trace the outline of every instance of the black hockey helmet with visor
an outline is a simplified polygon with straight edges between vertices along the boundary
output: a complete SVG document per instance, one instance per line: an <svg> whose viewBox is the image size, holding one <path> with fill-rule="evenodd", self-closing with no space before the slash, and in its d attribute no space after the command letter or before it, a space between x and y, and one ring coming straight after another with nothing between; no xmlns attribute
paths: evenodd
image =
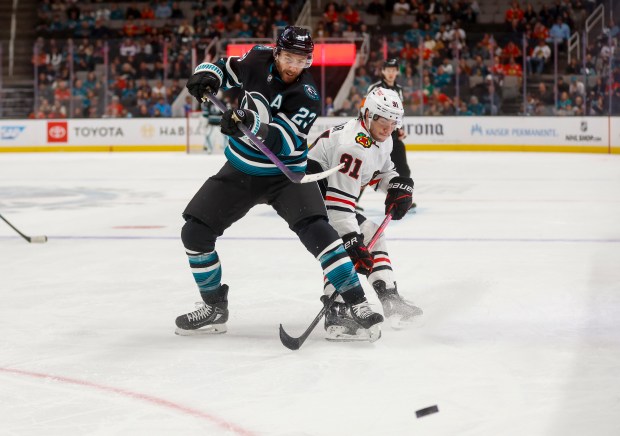
<svg viewBox="0 0 620 436"><path fill-rule="evenodd" d="M383 69L390 68L399 68L399 63L397 59L393 58L392 58L385 61L384 62L382 67Z"/></svg>
<svg viewBox="0 0 620 436"><path fill-rule="evenodd" d="M302 68L308 68L312 65L314 46L310 33L307 29L295 26L287 26L283 32L281 33L276 42L276 48L273 55L277 58L282 51L289 52L298 55L306 56L306 61Z"/></svg>

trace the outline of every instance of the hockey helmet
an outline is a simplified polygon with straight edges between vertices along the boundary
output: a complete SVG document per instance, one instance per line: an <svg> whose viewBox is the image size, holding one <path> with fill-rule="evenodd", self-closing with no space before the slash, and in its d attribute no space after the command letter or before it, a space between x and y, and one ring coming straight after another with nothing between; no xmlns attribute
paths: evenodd
<svg viewBox="0 0 620 436"><path fill-rule="evenodd" d="M378 116L385 118L391 121L396 121L396 127L399 128L402 126L404 111L402 103L398 94L394 90L378 87L374 89L367 95L362 103L360 110L362 119L368 109L370 120L376 120Z"/></svg>
<svg viewBox="0 0 620 436"><path fill-rule="evenodd" d="M393 58L392 58L385 61L384 62L382 67L383 69L388 68L399 68L399 64L397 59Z"/></svg>
<svg viewBox="0 0 620 436"><path fill-rule="evenodd" d="M307 29L295 26L287 26L277 39L274 55L277 57L282 50L297 54L306 56L306 63L305 68L309 68L312 65L314 45L310 33Z"/></svg>

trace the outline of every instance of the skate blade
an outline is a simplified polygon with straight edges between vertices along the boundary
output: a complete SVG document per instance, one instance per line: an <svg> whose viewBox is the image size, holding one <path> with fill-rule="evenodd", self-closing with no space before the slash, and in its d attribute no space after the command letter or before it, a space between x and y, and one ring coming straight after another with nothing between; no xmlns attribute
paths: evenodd
<svg viewBox="0 0 620 436"><path fill-rule="evenodd" d="M199 329L191 330L187 330L176 327L175 334L181 336L197 336L211 334L221 334L227 332L227 328L226 324L214 324Z"/></svg>
<svg viewBox="0 0 620 436"><path fill-rule="evenodd" d="M327 335L325 339L331 342L374 342L381 337L381 330L379 325L375 325L369 329L358 329L356 335L348 334L343 331L348 330L341 326L331 326L326 329Z"/></svg>

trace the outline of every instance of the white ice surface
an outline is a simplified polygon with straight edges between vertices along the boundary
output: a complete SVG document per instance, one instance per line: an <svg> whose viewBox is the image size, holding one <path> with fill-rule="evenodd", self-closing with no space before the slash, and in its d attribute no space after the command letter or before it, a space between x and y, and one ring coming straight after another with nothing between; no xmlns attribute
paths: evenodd
<svg viewBox="0 0 620 436"><path fill-rule="evenodd" d="M479 153L410 153L418 212L388 226L386 233L401 293L425 309L422 324L409 330L395 331L386 326L378 343L327 343L320 325L298 352L289 351L278 341L279 322L293 335L299 335L320 309L322 277L319 265L271 209L261 205L228 230L218 243L225 282L231 286L229 332L221 336L181 337L173 335L175 316L193 309L198 297L180 239L181 211L202 182L223 164L222 156L162 154L0 154L0 212L27 235L48 235L48 244L28 244L0 220L0 435L273 435L277 436L362 435L616 436L620 434L620 157L610 155ZM361 201L369 217L379 222L383 214L382 196L370 191ZM415 410L437 404L440 412L417 420ZM374 294L368 299L380 309Z"/></svg>

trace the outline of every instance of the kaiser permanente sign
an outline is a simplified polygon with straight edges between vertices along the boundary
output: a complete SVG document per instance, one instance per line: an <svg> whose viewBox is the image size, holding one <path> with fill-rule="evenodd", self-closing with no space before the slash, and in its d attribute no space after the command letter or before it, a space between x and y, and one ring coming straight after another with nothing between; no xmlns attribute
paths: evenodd
<svg viewBox="0 0 620 436"><path fill-rule="evenodd" d="M497 117L405 117L404 128L407 134L405 141L408 150L433 151L537 151L560 152L620 153L620 117ZM0 120L0 152L103 151L185 151L188 125L186 118L155 118L107 119L29 120ZM349 119L319 117L310 132L309 143L324 131ZM195 125L192 132L193 137L203 135Z"/></svg>

